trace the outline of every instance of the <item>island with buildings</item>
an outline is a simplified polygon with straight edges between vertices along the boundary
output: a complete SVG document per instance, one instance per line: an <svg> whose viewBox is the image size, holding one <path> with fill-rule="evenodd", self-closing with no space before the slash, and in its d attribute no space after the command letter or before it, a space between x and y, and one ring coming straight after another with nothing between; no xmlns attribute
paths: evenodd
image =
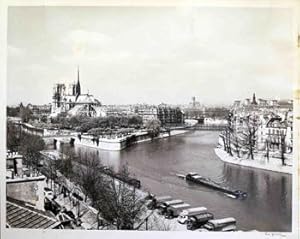
<svg viewBox="0 0 300 239"><path fill-rule="evenodd" d="M244 102L239 101L235 101L228 117L228 125L225 131L220 134L219 141L219 147L215 150L220 159L226 162L244 166L254 167L267 170L292 174L293 170L293 102L290 100L279 101L275 100L269 100L259 99L257 101L254 93L252 100L246 98Z"/></svg>

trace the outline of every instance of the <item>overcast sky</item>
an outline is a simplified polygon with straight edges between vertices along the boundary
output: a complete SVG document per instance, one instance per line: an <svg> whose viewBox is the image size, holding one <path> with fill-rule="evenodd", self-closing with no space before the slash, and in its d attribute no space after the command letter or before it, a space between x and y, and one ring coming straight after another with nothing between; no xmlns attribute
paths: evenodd
<svg viewBox="0 0 300 239"><path fill-rule="evenodd" d="M248 8L155 7L10 7L8 13L8 82L7 101L9 105L23 102L37 104L50 103L54 84L58 82L72 82L76 80L77 64L80 68L81 85L83 93L90 92L104 104L148 103L158 104L162 102L176 104L190 103L192 96L196 96L197 100L205 104L230 104L236 99L250 98L255 91L258 98L292 98L292 78L296 52L292 32L292 13L287 9Z"/></svg>

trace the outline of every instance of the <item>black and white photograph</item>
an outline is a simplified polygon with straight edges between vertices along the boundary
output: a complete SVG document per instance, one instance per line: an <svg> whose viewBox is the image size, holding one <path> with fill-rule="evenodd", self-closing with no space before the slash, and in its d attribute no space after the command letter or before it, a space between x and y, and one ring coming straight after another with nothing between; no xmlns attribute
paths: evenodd
<svg viewBox="0 0 300 239"><path fill-rule="evenodd" d="M298 50L294 9L289 7L203 6L133 6L7 6L7 45L6 116L4 121L6 125L5 214L5 229L22 229L160 231L179 231L204 233L225 232L272 232L289 233L293 232L294 204L294 179L297 165L295 159L295 102L294 95L297 78L297 64Z"/></svg>

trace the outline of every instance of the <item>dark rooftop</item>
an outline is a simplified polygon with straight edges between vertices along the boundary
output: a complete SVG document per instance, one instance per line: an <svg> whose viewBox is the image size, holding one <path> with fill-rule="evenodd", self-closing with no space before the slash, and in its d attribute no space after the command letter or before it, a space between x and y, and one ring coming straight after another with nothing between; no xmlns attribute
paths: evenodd
<svg viewBox="0 0 300 239"><path fill-rule="evenodd" d="M21 228L42 229L50 229L58 227L60 224L60 222L54 218L49 217L43 214L17 204L7 201L6 206L6 224L8 227L15 228Z"/></svg>

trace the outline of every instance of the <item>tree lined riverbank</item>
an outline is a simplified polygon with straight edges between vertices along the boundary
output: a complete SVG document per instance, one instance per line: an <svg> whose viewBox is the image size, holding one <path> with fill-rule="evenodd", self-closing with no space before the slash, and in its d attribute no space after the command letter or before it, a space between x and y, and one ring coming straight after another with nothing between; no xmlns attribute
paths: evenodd
<svg viewBox="0 0 300 239"><path fill-rule="evenodd" d="M240 158L233 156L231 156L221 148L216 148L215 151L216 155L223 161L227 163L243 166L248 167L255 168L277 172L289 174L293 174L293 167L290 165L282 165L281 159L275 158L270 158L268 163L264 156L254 160L250 159L242 158Z"/></svg>

